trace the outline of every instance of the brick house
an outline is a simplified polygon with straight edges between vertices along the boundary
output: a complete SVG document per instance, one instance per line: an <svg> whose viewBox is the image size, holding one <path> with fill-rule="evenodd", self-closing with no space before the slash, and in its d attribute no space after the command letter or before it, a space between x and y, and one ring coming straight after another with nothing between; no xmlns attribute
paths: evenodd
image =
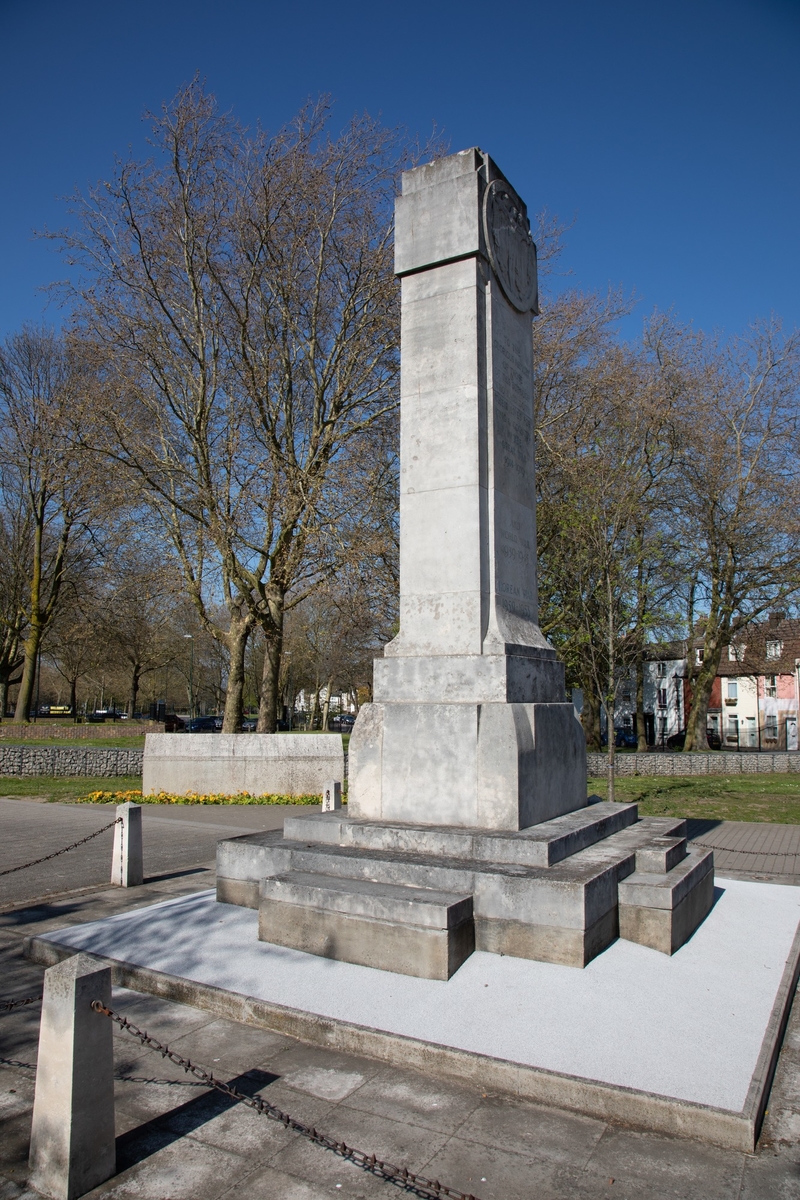
<svg viewBox="0 0 800 1200"><path fill-rule="evenodd" d="M708 728L719 735L723 749L798 750L798 713L800 709L800 620L786 617L786 613L774 612L767 621L751 625L725 650L712 690L708 712ZM695 642L693 648L696 670L701 643Z"/></svg>

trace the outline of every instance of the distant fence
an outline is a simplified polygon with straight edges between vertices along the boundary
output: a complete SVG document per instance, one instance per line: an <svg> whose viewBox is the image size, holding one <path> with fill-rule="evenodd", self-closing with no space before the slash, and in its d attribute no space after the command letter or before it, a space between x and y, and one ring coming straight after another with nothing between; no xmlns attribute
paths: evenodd
<svg viewBox="0 0 800 1200"><path fill-rule="evenodd" d="M155 722L144 724L122 721L104 723L58 724L45 718L35 723L25 724L8 721L0 723L0 741L8 741L19 742L31 739L64 740L73 740L96 739L136 736L142 736L149 732L163 731L163 723L159 724Z"/></svg>
<svg viewBox="0 0 800 1200"><path fill-rule="evenodd" d="M143 767L143 749L60 746L0 745L0 776L88 776L103 777L126 776L141 776Z"/></svg>
<svg viewBox="0 0 800 1200"><path fill-rule="evenodd" d="M620 776L650 776L725 775L759 773L781 773L800 772L800 752L763 752L741 753L720 751L707 753L660 753L618 753L615 757L615 773ZM599 753L587 753L588 772L590 776L603 776L608 770L608 755Z"/></svg>

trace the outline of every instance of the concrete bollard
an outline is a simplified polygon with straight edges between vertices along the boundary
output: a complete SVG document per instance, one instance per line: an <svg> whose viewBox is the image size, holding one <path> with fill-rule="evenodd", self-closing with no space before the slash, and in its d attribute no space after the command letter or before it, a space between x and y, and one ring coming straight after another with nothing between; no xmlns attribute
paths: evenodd
<svg viewBox="0 0 800 1200"><path fill-rule="evenodd" d="M94 999L111 1004L111 971L82 953L48 969L45 973L30 1150L31 1187L53 1200L74 1200L110 1178L116 1171L114 1096L113 1022L90 1008Z"/></svg>
<svg viewBox="0 0 800 1200"><path fill-rule="evenodd" d="M116 807L117 818L122 818L123 824L115 826L111 876L112 885L124 887L137 886L143 884L142 821L142 811L140 805L129 802Z"/></svg>
<svg viewBox="0 0 800 1200"><path fill-rule="evenodd" d="M342 806L341 799L341 784L339 781L331 780L326 782L323 789L322 806L322 811L326 812L340 810Z"/></svg>

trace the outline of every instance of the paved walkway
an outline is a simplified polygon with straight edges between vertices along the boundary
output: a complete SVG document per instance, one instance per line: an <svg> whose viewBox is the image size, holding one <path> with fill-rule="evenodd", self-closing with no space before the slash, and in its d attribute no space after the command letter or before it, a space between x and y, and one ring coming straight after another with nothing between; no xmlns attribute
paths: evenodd
<svg viewBox="0 0 800 1200"><path fill-rule="evenodd" d="M697 844L714 847L716 872L759 878L782 879L788 882L800 883L800 825L763 824L726 821L691 820L687 822L689 838Z"/></svg>
<svg viewBox="0 0 800 1200"><path fill-rule="evenodd" d="M146 877L152 880L169 877L180 871L199 869L199 865L213 867L218 839L262 830L281 828L286 815L298 809L275 806L196 806L144 805L143 810L143 847ZM0 872L48 854L113 822L116 813L112 805L75 805L0 797ZM42 865L0 878L0 909L48 895L64 894L104 885L110 877L113 830L109 830L84 846ZM316 811L310 805L301 811Z"/></svg>

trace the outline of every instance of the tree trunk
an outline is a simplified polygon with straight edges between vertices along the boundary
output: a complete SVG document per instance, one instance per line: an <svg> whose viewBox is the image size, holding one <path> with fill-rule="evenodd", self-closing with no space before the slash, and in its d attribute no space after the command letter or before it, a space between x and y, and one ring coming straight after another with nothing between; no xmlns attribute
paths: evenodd
<svg viewBox="0 0 800 1200"><path fill-rule="evenodd" d="M309 726L311 731L315 730L317 718L319 713L319 707L320 685L317 679L315 688L313 701L311 709Z"/></svg>
<svg viewBox="0 0 800 1200"><path fill-rule="evenodd" d="M329 677L326 687L326 698L323 707L321 728L323 732L327 732L328 724L328 720L330 705L331 693L333 685L333 678Z"/></svg>
<svg viewBox="0 0 800 1200"><path fill-rule="evenodd" d="M31 628L25 643L25 658L15 712L15 721L29 723L31 705L33 701L39 647L41 643L41 628L35 623Z"/></svg>
<svg viewBox="0 0 800 1200"><path fill-rule="evenodd" d="M272 595L269 602L269 619L266 623L262 622L262 628L265 635L265 648L257 728L258 733L275 733L277 729L278 713L280 694L280 680L283 644L284 606L284 595Z"/></svg>
<svg viewBox="0 0 800 1200"><path fill-rule="evenodd" d="M601 704L593 689L584 687L583 692L583 706L581 714L581 720L587 744L587 750L596 752L601 750L601 737L600 718Z"/></svg>
<svg viewBox="0 0 800 1200"><path fill-rule="evenodd" d="M637 655L635 667L636 673L635 716L637 739L637 752L647 752L647 740L644 716L644 652L641 648Z"/></svg>
<svg viewBox="0 0 800 1200"><path fill-rule="evenodd" d="M245 675L245 653L252 626L249 618L232 617L229 631L226 638L230 656L227 687L222 732L227 733L235 733L240 731L244 715L243 710Z"/></svg>
<svg viewBox="0 0 800 1200"><path fill-rule="evenodd" d="M0 679L0 721L4 719L7 711L8 693L8 678L4 674Z"/></svg>
<svg viewBox="0 0 800 1200"><path fill-rule="evenodd" d="M686 736L684 746L685 751L698 750L705 751L709 749L707 737L707 715L711 693L719 666L722 652L722 640L717 629L713 634L707 632L703 649L703 660L693 687L692 703L686 722Z"/></svg>
<svg viewBox="0 0 800 1200"><path fill-rule="evenodd" d="M77 678L73 678L69 680L70 686L70 707L73 718L77 717Z"/></svg>
<svg viewBox="0 0 800 1200"><path fill-rule="evenodd" d="M140 683L141 665L136 663L133 667L130 680L130 688L128 704L128 716L132 719L136 710L137 699Z"/></svg>
<svg viewBox="0 0 800 1200"><path fill-rule="evenodd" d="M607 778L608 791L607 798L609 802L615 802L615 752L614 705L612 697L611 703L605 702L604 707L606 716L608 743L608 755Z"/></svg>

